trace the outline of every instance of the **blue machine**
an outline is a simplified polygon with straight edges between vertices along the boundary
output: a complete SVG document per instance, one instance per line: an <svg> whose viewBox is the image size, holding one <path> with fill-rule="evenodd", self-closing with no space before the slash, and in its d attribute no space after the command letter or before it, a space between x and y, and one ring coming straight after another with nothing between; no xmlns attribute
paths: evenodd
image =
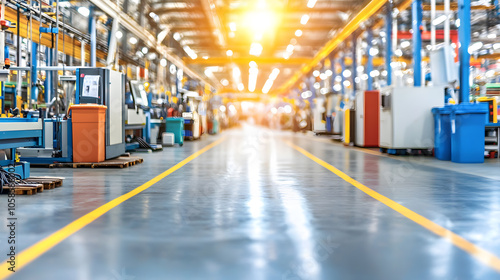
<svg viewBox="0 0 500 280"><path fill-rule="evenodd" d="M42 119L29 117L27 118L0 118L0 154L1 152L0 165L7 171L19 174L23 180L30 176L30 164L27 162L17 160L17 149L21 147L39 146L43 144L43 127Z"/></svg>

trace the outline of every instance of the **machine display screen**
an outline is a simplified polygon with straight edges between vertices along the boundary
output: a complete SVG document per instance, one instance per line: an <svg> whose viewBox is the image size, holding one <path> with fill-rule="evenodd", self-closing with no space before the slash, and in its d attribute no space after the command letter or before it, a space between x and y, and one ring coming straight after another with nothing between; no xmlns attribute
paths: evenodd
<svg viewBox="0 0 500 280"><path fill-rule="evenodd" d="M142 83L134 82L136 83L132 83L132 89L134 96L135 101L137 105L139 105L148 106L147 95L147 94Z"/></svg>

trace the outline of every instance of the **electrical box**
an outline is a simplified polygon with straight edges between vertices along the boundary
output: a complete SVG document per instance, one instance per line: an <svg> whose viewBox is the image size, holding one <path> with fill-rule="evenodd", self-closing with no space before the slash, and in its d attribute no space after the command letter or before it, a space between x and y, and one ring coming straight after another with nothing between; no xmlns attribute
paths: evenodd
<svg viewBox="0 0 500 280"><path fill-rule="evenodd" d="M380 100L380 95L379 91L371 91L361 91L356 94L355 105L355 119L356 121L355 145L363 147L379 147L379 132Z"/></svg>
<svg viewBox="0 0 500 280"><path fill-rule="evenodd" d="M380 90L380 97L383 105L385 99L386 106L380 106L380 122L379 135L380 147L390 149L430 149L434 147L434 124L433 115L431 111L432 107L443 107L445 91L443 87L387 87Z"/></svg>

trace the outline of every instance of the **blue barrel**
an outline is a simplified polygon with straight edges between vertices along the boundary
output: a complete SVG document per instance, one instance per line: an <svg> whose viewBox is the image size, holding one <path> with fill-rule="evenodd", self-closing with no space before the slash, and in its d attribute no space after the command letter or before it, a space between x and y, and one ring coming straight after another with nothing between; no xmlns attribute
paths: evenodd
<svg viewBox="0 0 500 280"><path fill-rule="evenodd" d="M451 160L451 114L454 107L449 105L444 107L435 108L431 109L434 116L435 131L434 146L434 153L436 158L440 160Z"/></svg>
<svg viewBox="0 0 500 280"><path fill-rule="evenodd" d="M182 118L166 118L166 132L173 133L174 135L174 141L176 144L183 145L184 135L183 137L184 131L184 119Z"/></svg>
<svg viewBox="0 0 500 280"><path fill-rule="evenodd" d="M477 103L466 103L462 104L456 105L451 115L452 151L451 158L452 162L461 163L484 163L485 141L485 119L488 112L488 108L487 104Z"/></svg>

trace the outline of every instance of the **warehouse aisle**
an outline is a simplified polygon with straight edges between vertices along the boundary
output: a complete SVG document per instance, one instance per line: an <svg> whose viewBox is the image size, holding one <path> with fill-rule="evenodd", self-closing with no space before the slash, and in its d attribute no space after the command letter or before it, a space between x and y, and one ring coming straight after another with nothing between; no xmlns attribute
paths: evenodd
<svg viewBox="0 0 500 280"><path fill-rule="evenodd" d="M22 218L18 232L19 252L102 205L140 186L207 145L220 140L216 145L152 186L111 209L99 218L61 242L18 272L11 279L275 279L500 279L500 274L450 242L390 208L324 167L330 164L362 184L463 237L478 246L500 257L500 190L498 181L453 170L453 167L439 168L426 165L417 158L401 160L383 157L304 136L245 126L217 136L204 137L202 141L188 142L181 148L167 148L162 153L146 154L144 163L127 169L70 169L48 170L49 174L68 177L63 188L34 197L18 197L18 215ZM323 166L304 155L306 151L325 162ZM47 169L36 169L33 173L47 175ZM0 214L5 222L5 210Z"/></svg>

